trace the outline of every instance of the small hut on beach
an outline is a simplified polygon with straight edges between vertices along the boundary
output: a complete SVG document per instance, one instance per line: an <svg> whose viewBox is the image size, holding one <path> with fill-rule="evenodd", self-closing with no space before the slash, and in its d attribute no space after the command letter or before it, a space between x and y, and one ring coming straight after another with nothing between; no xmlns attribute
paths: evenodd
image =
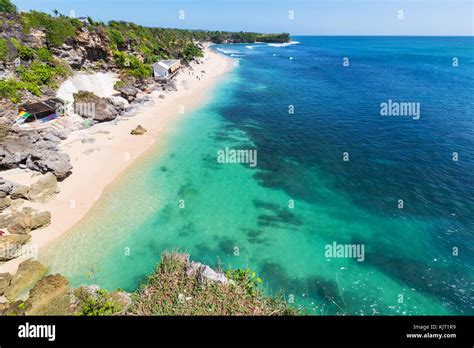
<svg viewBox="0 0 474 348"><path fill-rule="evenodd" d="M166 80L170 79L175 76L181 66L181 63L179 59L171 59L169 60L162 60L158 62L157 62L152 65L155 79L160 80Z"/></svg>
<svg viewBox="0 0 474 348"><path fill-rule="evenodd" d="M19 108L19 112L17 120L17 124L21 125L25 123L36 122L44 123L59 117L61 114L64 107L63 101L57 98L52 98L47 100L39 102L23 104Z"/></svg>

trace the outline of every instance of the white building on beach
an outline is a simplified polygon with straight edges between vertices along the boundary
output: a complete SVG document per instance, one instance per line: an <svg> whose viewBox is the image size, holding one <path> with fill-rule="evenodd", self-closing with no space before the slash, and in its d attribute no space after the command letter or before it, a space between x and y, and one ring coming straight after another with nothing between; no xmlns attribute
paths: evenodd
<svg viewBox="0 0 474 348"><path fill-rule="evenodd" d="M176 74L179 69L181 65L181 64L179 59L172 59L170 60L162 60L153 64L153 70L155 79L170 79Z"/></svg>

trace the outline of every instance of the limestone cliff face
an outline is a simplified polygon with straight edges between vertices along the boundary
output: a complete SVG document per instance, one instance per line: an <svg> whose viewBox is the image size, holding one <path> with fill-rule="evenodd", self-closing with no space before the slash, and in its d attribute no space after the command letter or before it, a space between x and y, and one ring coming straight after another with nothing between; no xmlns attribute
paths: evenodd
<svg viewBox="0 0 474 348"><path fill-rule="evenodd" d="M0 73L4 74L8 71L13 72L16 67L14 64L17 57L18 59L18 51L11 42L11 38L17 40L19 44L35 49L46 47L50 49L57 58L63 59L69 63L73 69L76 69L92 67L94 62L101 61L108 63L112 62L112 53L108 36L104 29L99 27L94 27L91 32L86 25L76 29L76 34L74 37L67 39L65 43L59 47L54 47L47 42L46 35L46 30L42 28L32 28L28 31L25 31L19 15L14 14L0 13L0 38L8 39L8 55L5 60L0 61Z"/></svg>
<svg viewBox="0 0 474 348"><path fill-rule="evenodd" d="M91 32L84 26L78 33L77 37L75 38L75 42L77 46L82 48L88 53L87 58L90 60L98 60L100 59L107 60L112 58L112 52L110 48L110 44L109 39L107 34L103 28L96 28Z"/></svg>
<svg viewBox="0 0 474 348"><path fill-rule="evenodd" d="M55 57L65 60L74 70L83 69L94 69L94 63L98 62L102 63L101 67L107 68L108 64L112 63L112 52L107 34L103 28L95 28L91 31L85 26L76 31L76 36L59 47L50 49L57 56Z"/></svg>
<svg viewBox="0 0 474 348"><path fill-rule="evenodd" d="M33 35L25 34L18 15L14 14L0 13L0 39L6 39L6 54L5 59L0 60L0 79L5 79L14 74L16 68L15 61L18 58L19 54L11 39L14 39L27 45L33 47L39 47L36 37Z"/></svg>
<svg viewBox="0 0 474 348"><path fill-rule="evenodd" d="M26 30L19 14L0 13L0 39L4 54L0 54L0 80L20 80L19 68L29 70L33 64L39 64L52 65L38 57L40 51L48 53L56 63L62 66L71 73L76 70L105 71L114 70L113 57L108 35L103 27L91 27L83 23L75 29L75 35L67 38L62 45L53 45L47 40L48 32L44 27L39 26ZM65 178L71 169L68 156L57 149L58 138L63 138L56 130L46 131L38 131L34 130L22 131L12 126L16 119L18 112L18 106L10 98L2 97L0 90L0 169L19 168L29 168L43 173L52 172L59 179ZM17 91L22 103L26 103L39 101L56 96L55 86L59 86L65 77L57 75L49 86L41 86L39 95L36 95L26 88L21 88Z"/></svg>

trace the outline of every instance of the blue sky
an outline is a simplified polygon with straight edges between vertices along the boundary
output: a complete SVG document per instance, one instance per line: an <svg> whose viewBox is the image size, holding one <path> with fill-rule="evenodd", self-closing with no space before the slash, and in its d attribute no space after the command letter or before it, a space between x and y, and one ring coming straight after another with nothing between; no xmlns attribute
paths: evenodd
<svg viewBox="0 0 474 348"><path fill-rule="evenodd" d="M76 17L86 16L107 21L112 19L129 21L148 26L200 29L240 31L275 32L288 32L293 35L474 35L474 0L468 0L40 0L13 0L19 9L26 10L32 9L50 12L57 8L61 13L68 14L73 10ZM294 19L289 19L289 10L294 11ZM184 19L179 18L180 10L184 11ZM400 10L403 11L403 19L398 19Z"/></svg>

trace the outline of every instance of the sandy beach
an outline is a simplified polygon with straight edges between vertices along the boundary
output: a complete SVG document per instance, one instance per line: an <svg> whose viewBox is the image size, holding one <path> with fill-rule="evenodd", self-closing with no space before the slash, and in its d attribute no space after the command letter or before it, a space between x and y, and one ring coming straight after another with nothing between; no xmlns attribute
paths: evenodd
<svg viewBox="0 0 474 348"><path fill-rule="evenodd" d="M69 155L73 166L72 174L63 181L58 183L60 191L54 200L43 204L27 202L22 206L29 206L42 211L49 211L52 215L51 224L45 228L33 231L29 243L39 250L66 232L82 219L109 185L153 145L159 149L165 147L166 135L174 130L178 121L190 114L197 107L203 104L210 97L209 93L216 84L233 66L232 60L207 49L206 58L199 64L191 63L191 69L185 68L174 78L178 90L169 92L156 91L150 94L152 101L139 109L133 111L133 115L125 115L115 121L97 124L92 127L73 132L61 144L61 149ZM38 180L39 176L37 172L15 169L1 173L6 180L28 185ZM25 258L20 257L9 261L0 266L0 272L16 272L17 267ZM131 135L130 131L139 125L143 126L148 131L143 135ZM160 94L164 94L165 98L160 98Z"/></svg>

